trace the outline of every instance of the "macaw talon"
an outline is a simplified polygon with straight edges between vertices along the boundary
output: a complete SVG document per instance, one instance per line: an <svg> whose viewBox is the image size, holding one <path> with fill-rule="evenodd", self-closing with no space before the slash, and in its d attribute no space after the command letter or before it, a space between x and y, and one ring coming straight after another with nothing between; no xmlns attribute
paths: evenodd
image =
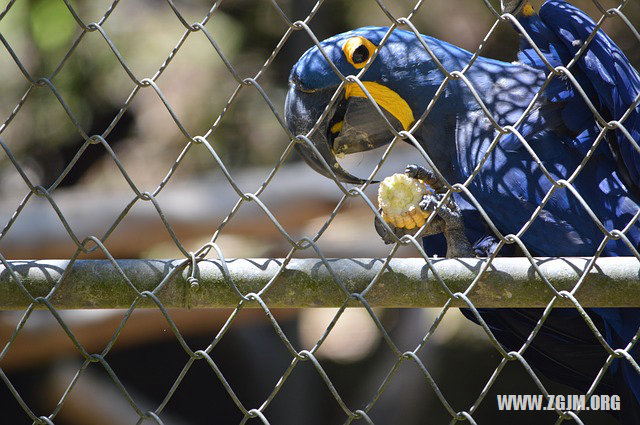
<svg viewBox="0 0 640 425"><path fill-rule="evenodd" d="M439 181L432 171L417 165L408 165L404 171L408 177L428 182L432 188L438 187L439 191L424 194L418 204L419 208L426 213L425 217L434 216L430 218L431 222L423 229L421 236L428 236L442 233L445 237L447 245L446 257L450 258L457 257L474 257L474 252L472 246L465 234L465 229L461 210L453 198L438 206L446 194L445 187ZM398 224L394 221L386 222L391 230L390 232L377 216L374 221L374 227L386 245L392 244L405 235L414 234L415 228L396 227L393 223ZM382 209L378 210L382 213Z"/></svg>
<svg viewBox="0 0 640 425"><path fill-rule="evenodd" d="M488 257L493 256L500 242L500 240L494 235L486 235L474 243L473 249L477 257Z"/></svg>
<svg viewBox="0 0 640 425"><path fill-rule="evenodd" d="M443 184L433 171L426 168L422 166L415 164L410 164L406 166L404 173L408 176L412 178L421 180L428 184L432 188L437 192L444 190L446 188Z"/></svg>
<svg viewBox="0 0 640 425"><path fill-rule="evenodd" d="M437 206L444 196L444 193L435 193L433 194L425 194L419 204L418 204L421 210L427 213L437 213L442 216L452 216L457 213L460 214L459 209L455 203L449 206L449 203L453 201L452 199L446 203L442 204L439 208Z"/></svg>
<svg viewBox="0 0 640 425"><path fill-rule="evenodd" d="M374 220L374 226L378 234L382 239L384 243L388 245L396 242L396 241L392 234L390 234L380 219L376 216ZM408 230L405 228L399 228L389 223L386 224L392 229L393 233L398 239L407 234L411 234L416 230ZM380 208L379 210L380 214L382 211Z"/></svg>
<svg viewBox="0 0 640 425"><path fill-rule="evenodd" d="M424 195L419 205L423 211L437 214L432 223L426 229L432 228L432 233L427 234L443 233L445 237L447 246L446 258L468 257L474 257L475 255L472 245L465 234L463 217L460 209L454 199L451 198L437 209L438 204L445 195L441 193ZM433 233L437 228L439 231Z"/></svg>
<svg viewBox="0 0 640 425"><path fill-rule="evenodd" d="M462 216L460 210L453 200L449 200L452 205L443 205L437 212L431 223L422 232L421 236L428 236L443 233L445 237L447 245L446 258L470 257L474 257L475 254L471 244L465 234ZM375 216L374 225L376 231L386 245L396 243L396 240L379 219ZM422 201L420 207L426 201L425 207L430 208L434 211L437 204L443 195L440 194L436 195L425 195L425 198L431 198ZM414 234L415 229L399 228L387 223L395 236L399 239L405 235L410 234Z"/></svg>

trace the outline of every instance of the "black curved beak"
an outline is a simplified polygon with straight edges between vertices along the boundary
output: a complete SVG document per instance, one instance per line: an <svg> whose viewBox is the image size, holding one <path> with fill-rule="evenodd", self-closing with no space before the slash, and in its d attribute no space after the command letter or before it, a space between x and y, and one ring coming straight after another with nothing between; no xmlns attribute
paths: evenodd
<svg viewBox="0 0 640 425"><path fill-rule="evenodd" d="M349 173L338 163L336 156L370 150L386 145L393 139L393 135L385 122L366 98L352 97L346 99L343 92L341 97L329 111L309 140L340 181L355 184L362 184L367 181ZM306 135L316 123L326 108L337 88L322 89L312 91L302 89L291 81L285 104L285 120L290 131L295 135ZM314 150L307 142L297 143L295 148L309 166L318 173L330 178L332 177ZM390 122L401 129L401 125L392 115L385 113Z"/></svg>

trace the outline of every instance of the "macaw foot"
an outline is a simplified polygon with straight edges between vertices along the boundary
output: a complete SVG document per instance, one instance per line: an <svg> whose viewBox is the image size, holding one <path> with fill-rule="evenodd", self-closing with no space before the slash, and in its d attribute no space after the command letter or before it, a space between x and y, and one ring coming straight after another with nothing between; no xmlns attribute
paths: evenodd
<svg viewBox="0 0 640 425"><path fill-rule="evenodd" d="M428 184L433 190L439 193L446 191L446 188L442 182L437 178L436 174L432 171L426 168L419 165L414 164L410 164L406 166L404 173L409 177L416 179L422 180Z"/></svg>
<svg viewBox="0 0 640 425"><path fill-rule="evenodd" d="M415 233L416 229L415 228L410 230L403 228L395 227L394 225L387 222L386 224L392 229L392 233L389 232L380 219L376 216L374 220L374 226L378 234L382 239L385 244L392 244L396 242L396 239L392 236L395 235L398 239L405 235L411 234ZM382 214L382 209L378 209L378 213Z"/></svg>
<svg viewBox="0 0 640 425"><path fill-rule="evenodd" d="M475 257L474 252L471 244L465 234L462 214L460 209L452 197L438 208L437 206L445 195L442 193L436 193L432 195L425 195L419 205L423 211L438 214L432 225L428 226L426 235L438 233L443 233L445 237L447 246L446 258L468 257Z"/></svg>
<svg viewBox="0 0 640 425"><path fill-rule="evenodd" d="M449 200L438 208L438 205L444 196L446 189L433 172L421 166L412 164L406 167L405 172L409 177L415 178L425 181L436 193L424 195L419 205L422 210L431 214L436 214L431 223L424 229L423 236L444 233L447 245L446 258L473 257L474 253L472 246L465 234L462 214L460 209L453 198L449 198ZM381 222L376 218L374 224L377 232L386 244L394 243L395 239L388 232ZM412 234L416 231L403 228L399 228L389 225L398 239L407 234Z"/></svg>

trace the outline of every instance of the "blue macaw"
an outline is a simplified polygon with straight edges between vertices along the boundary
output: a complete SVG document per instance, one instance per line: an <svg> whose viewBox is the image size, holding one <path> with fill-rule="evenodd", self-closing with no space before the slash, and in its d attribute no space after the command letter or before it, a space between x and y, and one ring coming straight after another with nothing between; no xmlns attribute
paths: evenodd
<svg viewBox="0 0 640 425"><path fill-rule="evenodd" d="M365 27L331 37L321 43L324 54L316 46L306 51L291 71L284 119L294 135L308 134L318 153L302 142L295 147L311 168L330 178L321 160L326 162L340 181L357 184L364 182L339 166L335 156L373 149L389 143L393 137L389 124L397 130L408 130L422 114L446 77L421 43L425 43L447 71L462 70L473 54L439 39L395 29L378 49L389 28ZM506 63L479 56L465 74L499 126L515 124L541 89L542 93L518 129L554 179L567 179L578 168L603 128L568 76L556 76L542 90L549 68L523 37L517 63ZM608 230L625 228L640 209L640 157L629 139L640 140L640 107L634 103L640 92L640 77L614 42L600 30L570 71L604 121L619 120L627 113L623 124L628 134L620 130L609 131L571 183ZM449 81L424 122L412 133L445 178L452 183L465 181L484 157L498 133L465 83L459 79ZM516 233L524 226L553 186L515 134L504 134L489 155L468 189L502 234ZM554 309L524 355L528 362L545 376L586 392L608 356L575 309ZM579 201L565 188L554 192L539 215L521 238L532 256L593 256L605 237ZM596 25L581 11L562 0L549 0L537 15L527 3L516 16L552 66L567 65ZM437 226L447 237L448 246L465 237L474 242L475 253L486 255L493 252L498 242L474 207L457 193L448 212L437 211L443 221ZM619 417L623 423L640 423L640 376L626 359L615 359L595 392L621 395L623 402ZM543 312L537 309L480 309L480 314L506 350L519 350ZM640 328L640 308L595 308L586 310L612 349L625 347ZM355 82L347 82L335 103L330 101L342 81L323 55L344 75L354 75L368 65L360 80L386 118L381 117ZM631 255L623 240L609 240L603 250L603 256ZM424 239L426 252L443 255L443 239L433 235ZM632 223L625 235L635 248L640 243L640 224ZM408 166L407 173L434 180L433 173L416 166ZM462 223L464 235L446 233ZM432 209L438 198L425 200L421 206ZM632 350L633 359L640 360L637 347ZM477 321L469 311L462 310L469 319ZM509 255L507 245L498 254ZM367 64L377 48L377 56Z"/></svg>

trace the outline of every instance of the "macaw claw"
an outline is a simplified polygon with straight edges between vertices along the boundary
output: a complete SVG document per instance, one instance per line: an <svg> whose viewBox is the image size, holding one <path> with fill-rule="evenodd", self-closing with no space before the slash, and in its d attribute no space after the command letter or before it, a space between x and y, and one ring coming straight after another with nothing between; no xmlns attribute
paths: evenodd
<svg viewBox="0 0 640 425"><path fill-rule="evenodd" d="M421 210L429 214L435 213L435 216L419 236L426 236L443 233L447 243L447 251L446 256L450 258L459 257L474 257L472 246L465 234L462 213L452 196L444 203L438 207L445 195L446 189L433 172L419 165L411 164L406 167L405 174L409 177L421 180L428 184L435 192L424 195L418 205ZM398 239L405 235L414 233L414 229L400 228L388 223L389 228L393 231L393 236L376 216L374 224L376 230L386 244L391 244L397 241L394 234Z"/></svg>
<svg viewBox="0 0 640 425"><path fill-rule="evenodd" d="M388 223L387 224L392 230L393 234L389 233L387 229L384 225L382 221L376 216L374 220L374 226L378 234L386 245L396 243L396 239L392 236L395 235L399 239L405 235L413 233L416 229L411 230L404 228L396 227L392 224ZM382 213L381 208L378 212Z"/></svg>
<svg viewBox="0 0 640 425"><path fill-rule="evenodd" d="M437 213L442 218L446 220L455 220L459 219L462 220L462 217L460 209L452 197L439 207L438 206L446 194L440 193L435 193L433 194L425 194L419 204L420 209L426 213Z"/></svg>
<svg viewBox="0 0 640 425"><path fill-rule="evenodd" d="M432 232L429 234L444 233L447 244L447 249L446 256L449 258L464 257L474 257L474 252L472 246L465 234L463 217L460 209L452 196L444 203L438 207L445 194L440 193L424 195L419 205L423 211L435 213L437 218L441 221L437 227L442 230L439 232Z"/></svg>
<svg viewBox="0 0 640 425"><path fill-rule="evenodd" d="M409 177L416 179L422 180L434 190L437 192L444 190L445 188L444 184L438 179L436 175L433 171L426 168L422 166L415 164L410 164L406 166L404 173Z"/></svg>

